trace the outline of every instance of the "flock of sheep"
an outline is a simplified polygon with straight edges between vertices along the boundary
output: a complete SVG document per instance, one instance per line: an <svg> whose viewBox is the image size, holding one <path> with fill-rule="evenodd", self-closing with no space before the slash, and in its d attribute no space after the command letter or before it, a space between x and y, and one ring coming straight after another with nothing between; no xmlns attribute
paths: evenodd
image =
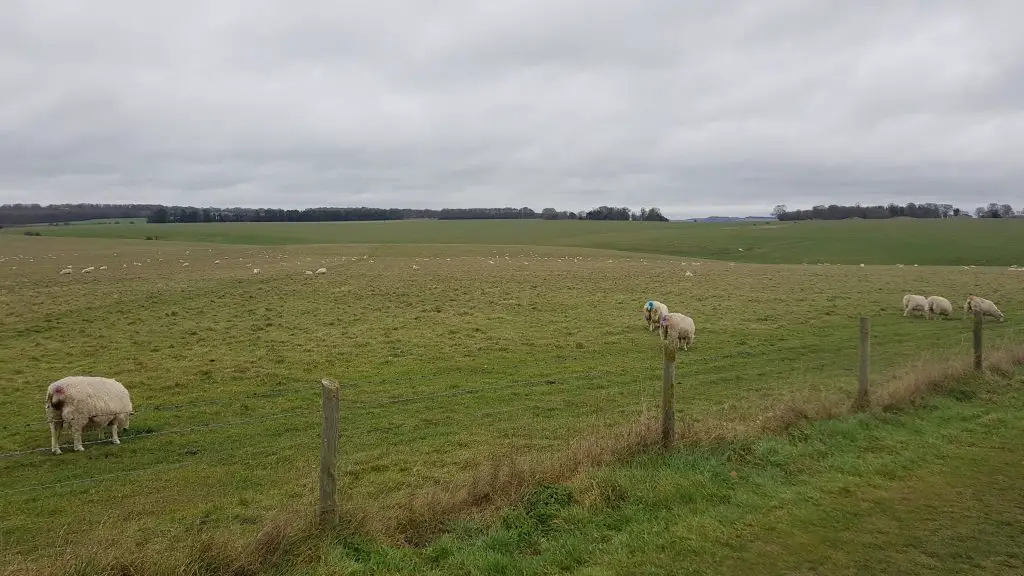
<svg viewBox="0 0 1024 576"><path fill-rule="evenodd" d="M58 439L65 424L72 430L74 451L83 451L82 432L88 427L110 428L112 433L112 444L119 444L118 432L129 427L129 417L134 413L129 393L121 383L109 378L90 376L70 376L49 384L47 389L45 408L51 431L51 452L61 454ZM648 300L643 307L644 320L650 331L658 330L668 358L674 359L679 348L687 350L695 341L695 323L689 316L669 310L665 304L655 300ZM952 304L945 297L908 294L903 297L904 317L918 311L928 318L949 317L953 310ZM992 301L981 297L969 295L963 308L966 317L976 312L1004 321L1005 317ZM306 271L307 275L326 273L326 267L315 271ZM259 273L259 269L254 269L252 273Z"/></svg>
<svg viewBox="0 0 1024 576"><path fill-rule="evenodd" d="M906 294L903 299L904 316L919 312L929 318L949 317L952 313L953 309L951 302L946 298L939 296L932 296L926 297L914 294ZM969 295L963 307L965 319L977 312L981 312L983 316L988 316L1003 321L1005 317L992 301L978 296Z"/></svg>
<svg viewBox="0 0 1024 576"><path fill-rule="evenodd" d="M672 359L681 345L685 351L695 341L695 324L692 318L680 313L670 312L666 304L653 300L648 300L644 306L644 317L650 331L659 329L662 343Z"/></svg>

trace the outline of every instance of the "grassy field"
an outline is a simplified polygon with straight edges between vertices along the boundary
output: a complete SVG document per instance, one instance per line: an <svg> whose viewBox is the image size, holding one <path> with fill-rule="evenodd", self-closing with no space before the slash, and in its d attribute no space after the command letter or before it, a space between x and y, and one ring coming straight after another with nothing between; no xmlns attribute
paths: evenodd
<svg viewBox="0 0 1024 576"><path fill-rule="evenodd" d="M250 245L337 244L450 244L512 246L541 246L586 248L705 258L749 263L788 264L814 263L867 264L1024 266L1024 219L996 220L987 219L925 220L895 219L891 220L858 220L823 222L739 223L718 224L563 221L429 221L342 223L188 224L115 226L61 227L45 230L46 235L103 238L140 239L151 237L167 240ZM18 229L2 231L17 235Z"/></svg>
<svg viewBox="0 0 1024 576"><path fill-rule="evenodd" d="M0 566L58 567L84 550L171 562L196 550L191 542L248 542L285 510L308 510L315 500L322 377L343 383L341 494L360 536L345 536L306 566L373 572L437 570L453 573L533 572L587 567L597 573L616 572L644 557L656 574L691 549L699 552L693 573L719 573L709 558L752 564L758 554L775 554L779 571L795 549L772 530L798 530L805 514L825 531L833 514L838 528L855 526L855 511L840 511L845 494L842 473L869 487L908 486L917 471L945 471L942 460L921 461L935 446L926 433L950 425L949 438L1009 439L1013 430L970 429L971 414L998 409L1003 422L1021 404L941 404L927 414L819 425L805 438L742 444L745 450L776 450L765 462L741 460L757 483L730 485L730 499L711 486L700 488L728 462L731 448L645 459L573 476L573 492L622 494L599 506L567 505L557 511L569 523L524 549L514 510L495 526L486 501L460 511L448 534L415 551L393 546L408 535L410 502L420 504L514 456L541 462L558 458L572 441L624 427L658 408L662 357L656 337L642 326L641 305L654 297L695 318L698 342L678 362L677 414L689 425L731 433L753 427L768 410L833 396L847 403L856 385L858 314L872 316L872 375L879 382L908 363L968 353L971 323L959 319L959 306L971 292L997 301L1009 321L985 325L987 346L1023 342L1021 273L1001 267L761 265L566 247L464 245L461 235L493 227L489 242L551 223L400 223L380 224L61 227L32 238L3 230L0 246L0 364L0 386L10 414L0 426L0 454L49 446L42 405L46 383L72 373L110 374L129 386L138 412L120 447L100 443L56 458L45 452L0 456ZM900 300L905 292L946 295L957 307L956 320L938 321L901 317ZM671 251L681 223L648 229L603 225L618 243L636 230L636 251L648 233L664 235L651 251ZM801 559L829 559L846 571L857 564L828 553L828 533ZM789 229L835 231L803 223L770 231L736 228L736 234L795 234ZM122 228L160 241L49 236L69 234L116 236ZM972 452L967 441L942 445L948 463ZM835 442L834 462L812 467L821 444ZM904 222L903 243L915 243L921 222ZM961 478L950 473L935 481L936 498ZM701 512L671 526L682 502ZM862 456L877 461L843 473L843 465ZM748 520L774 509L786 522ZM906 461L902 477L885 471L899 457ZM601 246L602 240L571 236L561 241ZM416 243L414 232L431 227L430 244ZM732 517L745 541L729 539ZM666 525L665 537L639 537ZM557 243L557 237L533 237L536 244ZM990 239L1014 223L997 223ZM931 249L905 261L926 261ZM773 508L776 496L794 505ZM524 539L537 541L527 521ZM324 265L327 275L305 275ZM825 498L824 512L810 505Z"/></svg>

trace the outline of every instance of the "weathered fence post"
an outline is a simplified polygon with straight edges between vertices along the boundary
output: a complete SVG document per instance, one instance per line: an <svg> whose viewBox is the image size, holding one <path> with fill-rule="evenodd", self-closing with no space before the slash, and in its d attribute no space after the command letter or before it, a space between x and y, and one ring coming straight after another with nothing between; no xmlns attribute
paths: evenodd
<svg viewBox="0 0 1024 576"><path fill-rule="evenodd" d="M857 409L863 409L868 407L870 403L869 398L869 380L870 358L870 317L861 316L860 321L859 339L860 341L859 349L860 353L859 372L858 389L856 403Z"/></svg>
<svg viewBox="0 0 1024 576"><path fill-rule="evenodd" d="M321 524L335 522L337 518L337 456L340 427L340 388L336 381L324 378L322 383L323 426L322 435L318 517Z"/></svg>
<svg viewBox="0 0 1024 576"><path fill-rule="evenodd" d="M979 311L974 312L973 342L974 354L974 369L980 372L983 368L983 347L982 343L983 323L983 314Z"/></svg>
<svg viewBox="0 0 1024 576"><path fill-rule="evenodd" d="M674 399L675 359L675 352L666 347L664 356L663 373L662 438L662 447L667 448L672 446L675 436Z"/></svg>

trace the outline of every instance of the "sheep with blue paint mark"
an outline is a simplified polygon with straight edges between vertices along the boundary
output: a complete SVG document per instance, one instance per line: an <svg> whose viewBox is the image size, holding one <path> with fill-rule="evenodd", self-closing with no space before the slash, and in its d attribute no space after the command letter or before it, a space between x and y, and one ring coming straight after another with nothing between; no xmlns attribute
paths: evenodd
<svg viewBox="0 0 1024 576"><path fill-rule="evenodd" d="M669 308L664 304L654 300L648 300L644 306L644 318L649 327L649 331L653 331L659 327L663 317L669 314Z"/></svg>

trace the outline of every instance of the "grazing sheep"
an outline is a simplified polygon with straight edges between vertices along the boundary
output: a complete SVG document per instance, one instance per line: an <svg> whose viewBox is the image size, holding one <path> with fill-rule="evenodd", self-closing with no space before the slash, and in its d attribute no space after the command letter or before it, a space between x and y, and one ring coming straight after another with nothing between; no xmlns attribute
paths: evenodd
<svg viewBox="0 0 1024 576"><path fill-rule="evenodd" d="M927 299L920 295L906 294L903 299L904 316L906 316L912 312L919 311L922 313L926 313L927 309Z"/></svg>
<svg viewBox="0 0 1024 576"><path fill-rule="evenodd" d="M85 268L80 272L85 273L90 273L94 271L95 269L96 268L91 266L86 268Z"/></svg>
<svg viewBox="0 0 1024 576"><path fill-rule="evenodd" d="M69 376L49 384L46 393L45 411L51 430L51 451L55 454L61 454L58 439L65 422L72 430L74 451L83 451L82 438L82 431L90 426L111 427L113 444L120 444L118 431L129 427L129 417L134 413L129 393L122 384L110 378L90 376Z"/></svg>
<svg viewBox="0 0 1024 576"><path fill-rule="evenodd" d="M322 274L326 274L327 270L326 268L322 267L315 271L315 274L321 275Z"/></svg>
<svg viewBox="0 0 1024 576"><path fill-rule="evenodd" d="M662 318L669 313L669 311L666 305L660 302L652 300L648 300L644 306L644 318L649 327L649 331L653 331L659 327Z"/></svg>
<svg viewBox="0 0 1024 576"><path fill-rule="evenodd" d="M949 300L940 296L929 296L927 299L926 310L926 314L930 319L934 315L935 320L940 316L944 316L948 318L952 313L953 309Z"/></svg>
<svg viewBox="0 0 1024 576"><path fill-rule="evenodd" d="M689 317L679 313L670 313L661 317L660 323L661 327L661 336L663 344L673 360L680 344L682 344L684 350L688 350L688 346L693 344L695 339L695 328L694 321Z"/></svg>
<svg viewBox="0 0 1024 576"><path fill-rule="evenodd" d="M303 273L306 275L312 275L314 274L313 271L308 270Z"/></svg>
<svg viewBox="0 0 1024 576"><path fill-rule="evenodd" d="M255 274L259 274L261 270L258 268L253 268L252 272L255 276Z"/></svg>
<svg viewBox="0 0 1024 576"><path fill-rule="evenodd" d="M99 268L101 270L106 270L109 268L105 265L104 265Z"/></svg>
<svg viewBox="0 0 1024 576"><path fill-rule="evenodd" d="M64 269L60 270L59 274L62 275L69 275L73 273L72 269L68 268L66 269Z"/></svg>
<svg viewBox="0 0 1024 576"><path fill-rule="evenodd" d="M970 295L965 302L964 309L965 317L967 317L975 312L981 312L983 316L990 316L998 319L1001 323L1005 319L1004 315L996 306L993 302L981 297Z"/></svg>

